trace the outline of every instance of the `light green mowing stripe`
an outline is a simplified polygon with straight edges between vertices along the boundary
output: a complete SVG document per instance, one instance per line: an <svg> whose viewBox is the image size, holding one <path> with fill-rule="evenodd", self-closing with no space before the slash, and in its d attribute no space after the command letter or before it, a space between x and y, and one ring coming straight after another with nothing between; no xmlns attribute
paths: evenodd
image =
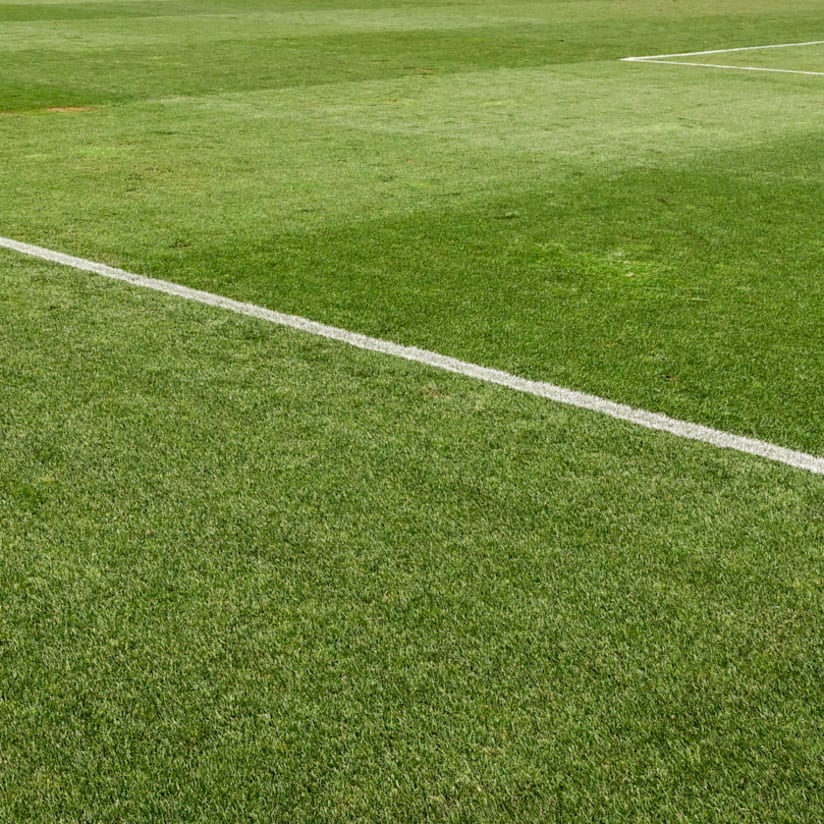
<svg viewBox="0 0 824 824"><path fill-rule="evenodd" d="M466 362L434 352L371 337L297 316L279 312L167 281L146 277L102 264L6 238L0 237L0 247L95 274L263 320L364 349L427 365L575 407L589 410L650 429L761 457L824 476L824 458L755 439L745 437L633 407L545 382L529 380L506 372Z"/></svg>

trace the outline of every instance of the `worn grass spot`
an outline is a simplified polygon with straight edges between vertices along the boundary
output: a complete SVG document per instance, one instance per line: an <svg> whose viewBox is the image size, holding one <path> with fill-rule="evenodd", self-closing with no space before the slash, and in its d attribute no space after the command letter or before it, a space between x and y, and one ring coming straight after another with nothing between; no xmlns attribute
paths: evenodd
<svg viewBox="0 0 824 824"><path fill-rule="evenodd" d="M98 107L88 105L86 106L65 106L49 107L45 109L46 112L51 113L78 113L95 111Z"/></svg>

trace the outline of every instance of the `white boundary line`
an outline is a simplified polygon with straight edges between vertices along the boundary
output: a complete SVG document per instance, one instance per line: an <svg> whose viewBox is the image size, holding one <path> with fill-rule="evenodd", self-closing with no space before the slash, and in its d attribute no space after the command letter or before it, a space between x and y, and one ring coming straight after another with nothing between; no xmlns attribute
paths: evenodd
<svg viewBox="0 0 824 824"><path fill-rule="evenodd" d="M531 380L502 371L466 362L441 354L367 336L300 317L282 313L170 282L143 276L95 262L6 238L0 237L0 247L30 256L177 297L251 317L357 347L451 372L574 407L591 411L646 428L760 457L824 476L824 458L755 439L745 437L633 407L545 382Z"/></svg>
<svg viewBox="0 0 824 824"><path fill-rule="evenodd" d="M695 57L700 56L784 48L824 45L824 40L795 43L773 44L767 45L730 48L645 56L634 56L621 58L622 62L632 62L651 63L706 68L758 72L781 73L810 76L824 76L824 71L810 71L748 66L740 66L712 63L706 63L676 60L670 58Z"/></svg>

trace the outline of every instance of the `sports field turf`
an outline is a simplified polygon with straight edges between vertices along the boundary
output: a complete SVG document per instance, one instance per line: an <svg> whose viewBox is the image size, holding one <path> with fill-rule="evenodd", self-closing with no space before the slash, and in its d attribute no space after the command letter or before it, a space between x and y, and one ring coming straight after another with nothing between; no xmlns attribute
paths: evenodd
<svg viewBox="0 0 824 824"><path fill-rule="evenodd" d="M822 821L824 807L824 477L645 429L0 251L0 821ZM824 72L822 44L677 59L749 69L620 62L622 58L824 40L824 8L818 0L482 2L124 0L120 2L0 2L0 235L824 456L824 244L821 231L824 77L748 69Z"/></svg>

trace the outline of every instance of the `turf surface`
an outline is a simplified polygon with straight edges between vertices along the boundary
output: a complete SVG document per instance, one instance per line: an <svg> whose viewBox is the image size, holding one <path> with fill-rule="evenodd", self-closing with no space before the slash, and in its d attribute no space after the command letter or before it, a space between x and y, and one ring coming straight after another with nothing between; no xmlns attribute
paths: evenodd
<svg viewBox="0 0 824 824"><path fill-rule="evenodd" d="M250 820L819 821L823 813L822 479L398 363L2 253L0 257L0 819L53 821ZM824 455L820 208L822 79L617 62L624 56L820 39L824 18L819 2L691 2L190 3L166 2L0 3L0 234ZM814 66L820 51L787 53L787 68Z"/></svg>
<svg viewBox="0 0 824 824"><path fill-rule="evenodd" d="M601 394L629 403L813 452L824 452L820 407L824 360L816 355L824 318L820 273L820 80L616 62L620 56L809 39L824 22L819 3L733 5L720 16L699 2L668 11L656 3L529 3L346 7L261 3L206 6L168 3L14 4L3 34L15 46L0 57L3 84L0 155L5 172L4 234L374 334Z"/></svg>
<svg viewBox="0 0 824 824"><path fill-rule="evenodd" d="M3 811L8 820L673 820L815 820L821 811L821 590L824 492L819 478L425 370L220 313L3 255L2 473L0 477Z"/></svg>

